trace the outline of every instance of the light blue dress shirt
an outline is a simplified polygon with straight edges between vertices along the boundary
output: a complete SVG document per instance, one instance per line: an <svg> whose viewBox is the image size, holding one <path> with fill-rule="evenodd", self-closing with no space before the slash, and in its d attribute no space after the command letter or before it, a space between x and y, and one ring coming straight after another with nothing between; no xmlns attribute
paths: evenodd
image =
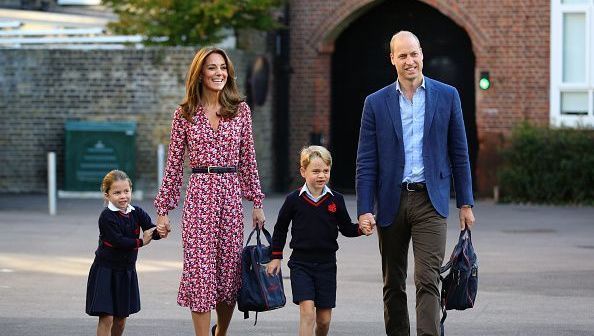
<svg viewBox="0 0 594 336"><path fill-rule="evenodd" d="M425 107L425 82L424 77L421 85L413 94L412 100L408 100L401 89L398 81L396 81L396 89L399 93L399 102L403 133L403 138L405 157L405 162L403 178L402 182L425 182L424 174L423 153L423 138Z"/></svg>
<svg viewBox="0 0 594 336"><path fill-rule="evenodd" d="M334 195L327 185L325 185L319 197L314 197L310 191L309 190L306 183L305 183L301 189L299 193L300 196L305 192L308 198L314 202L316 202L328 193L332 195Z"/></svg>

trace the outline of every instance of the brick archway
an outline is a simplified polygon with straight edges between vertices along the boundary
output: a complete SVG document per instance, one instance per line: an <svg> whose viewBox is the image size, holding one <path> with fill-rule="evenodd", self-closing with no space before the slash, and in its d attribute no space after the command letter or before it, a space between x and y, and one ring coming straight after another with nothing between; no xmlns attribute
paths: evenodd
<svg viewBox="0 0 594 336"><path fill-rule="evenodd" d="M497 167L500 162L499 153L503 142L515 124L522 120L537 121L548 120L549 107L550 31L551 3L547 0L539 0L524 4L483 0L461 2L454 0L421 0L417 2L432 7L463 29L471 41L475 60L474 78L476 82L480 71L490 71L493 86L487 91L475 90L476 122L480 152L477 164L480 193L486 196L497 182ZM289 151L286 156L290 165L288 173L282 172L296 187L301 181L298 172L298 150L315 138L328 143L331 114L331 68L336 40L350 24L372 9L389 0L292 0L288 8L290 27L290 42L289 53L291 78L288 90L289 120ZM315 132L322 136L311 137Z"/></svg>
<svg viewBox="0 0 594 336"><path fill-rule="evenodd" d="M289 162L289 173L292 181L291 186L295 187L302 181L297 173L299 166L297 156L300 148L315 139L322 139L321 144L326 145L330 144L331 131L332 61L335 41L348 26L377 6L381 5L386 0L348 0L333 2L296 0L290 8L291 36L291 66L292 70L289 101L290 109L289 121L291 126ZM487 42L484 34L468 13L453 0L429 1L418 0L419 2L432 7L466 31L470 39L477 66Z"/></svg>
<svg viewBox="0 0 594 336"><path fill-rule="evenodd" d="M351 0L347 0L341 2L329 16L315 27L308 43L313 47L321 54L333 53L334 49L334 41L349 24L365 13L372 7L384 2L386 0L365 0L361 1ZM484 33L468 13L465 13L456 1L443 1L417 0L435 8L443 14L465 29L471 39L475 54L481 54L487 41Z"/></svg>

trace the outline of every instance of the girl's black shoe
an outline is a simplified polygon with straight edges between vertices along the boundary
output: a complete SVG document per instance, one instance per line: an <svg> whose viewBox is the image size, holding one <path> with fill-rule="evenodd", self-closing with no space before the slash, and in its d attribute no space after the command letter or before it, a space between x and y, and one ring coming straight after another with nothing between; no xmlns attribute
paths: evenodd
<svg viewBox="0 0 594 336"><path fill-rule="evenodd" d="M215 336L216 329L217 325L216 324L212 326L211 332L212 336Z"/></svg>

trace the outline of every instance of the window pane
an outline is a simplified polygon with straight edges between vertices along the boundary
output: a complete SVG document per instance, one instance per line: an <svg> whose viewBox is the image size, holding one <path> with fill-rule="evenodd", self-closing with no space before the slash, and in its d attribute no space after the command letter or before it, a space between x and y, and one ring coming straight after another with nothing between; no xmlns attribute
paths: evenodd
<svg viewBox="0 0 594 336"><path fill-rule="evenodd" d="M588 113L588 92L561 92L561 113L563 114L584 115Z"/></svg>
<svg viewBox="0 0 594 336"><path fill-rule="evenodd" d="M561 3L564 4L588 4L590 0L562 0Z"/></svg>
<svg viewBox="0 0 594 336"><path fill-rule="evenodd" d="M586 82L586 19L585 13L567 13L563 15L563 82L568 83L582 83Z"/></svg>

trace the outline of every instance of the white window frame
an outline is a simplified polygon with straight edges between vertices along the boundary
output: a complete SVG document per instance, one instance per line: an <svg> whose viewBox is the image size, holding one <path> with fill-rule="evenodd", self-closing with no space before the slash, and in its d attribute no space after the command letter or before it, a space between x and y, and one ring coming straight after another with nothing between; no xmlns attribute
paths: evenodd
<svg viewBox="0 0 594 336"><path fill-rule="evenodd" d="M555 127L590 128L594 127L594 11L594 0L589 0L584 4L561 4L562 0L551 0L551 46L550 51L551 55L550 68L550 126ZM563 16L568 13L580 13L586 15L586 83L563 83L562 73L563 69ZM564 92L578 92L588 91L588 111L587 115L575 115L561 114L561 93Z"/></svg>

